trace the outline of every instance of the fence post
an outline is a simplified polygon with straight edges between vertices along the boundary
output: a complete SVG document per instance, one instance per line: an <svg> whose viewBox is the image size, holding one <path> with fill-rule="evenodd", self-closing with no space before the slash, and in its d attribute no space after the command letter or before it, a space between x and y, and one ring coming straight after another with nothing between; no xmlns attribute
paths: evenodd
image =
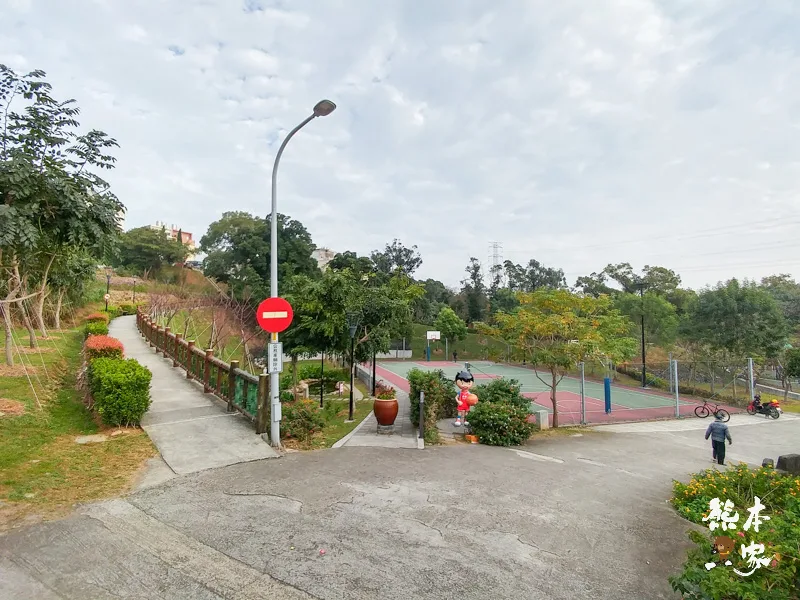
<svg viewBox="0 0 800 600"><path fill-rule="evenodd" d="M181 345L180 343L182 338L182 334L176 332L175 337L175 350L173 358L173 367L177 367L180 365L179 356Z"/></svg>
<svg viewBox="0 0 800 600"><path fill-rule="evenodd" d="M425 419L424 406L424 392L421 390L419 400L419 439L424 439L424 423Z"/></svg>
<svg viewBox="0 0 800 600"><path fill-rule="evenodd" d="M169 347L170 337L169 335L171 331L171 327L165 327L164 332L164 342L163 355L166 359L170 354Z"/></svg>
<svg viewBox="0 0 800 600"><path fill-rule="evenodd" d="M754 391L755 393L754 386L754 367L752 358L748 358L748 376L749 388L750 402L754 402Z"/></svg>
<svg viewBox="0 0 800 600"><path fill-rule="evenodd" d="M149 341L151 349L152 347L156 347L156 345L153 340L153 336L151 334ZM152 327L151 330L152 332Z"/></svg>
<svg viewBox="0 0 800 600"><path fill-rule="evenodd" d="M673 374L672 363L673 359L672 357L672 353L669 353L669 367L668 371L669 391L671 394L673 391Z"/></svg>
<svg viewBox="0 0 800 600"><path fill-rule="evenodd" d="M266 433L270 422L269 376L263 372L259 377L257 396L256 434L262 434ZM270 440L273 445L277 445L280 440Z"/></svg>
<svg viewBox="0 0 800 600"><path fill-rule="evenodd" d="M675 405L676 417L680 417L680 405L679 394L678 371L678 363L677 359L673 359L671 363L671 371L673 375L674 385L675 401Z"/></svg>
<svg viewBox="0 0 800 600"><path fill-rule="evenodd" d="M211 364L210 359L213 355L213 349L207 349L205 353L203 371L203 383L204 393L209 393L210 389L209 385Z"/></svg>
<svg viewBox="0 0 800 600"><path fill-rule="evenodd" d="M195 340L189 340L188 343L187 350L186 371L186 375L187 379L192 379L192 366L194 359L194 352Z"/></svg>
<svg viewBox="0 0 800 600"><path fill-rule="evenodd" d="M586 426L587 422L586 415L585 390L585 364L583 361L579 363L580 381L580 391L581 413L581 424Z"/></svg>
<svg viewBox="0 0 800 600"><path fill-rule="evenodd" d="M228 412L233 412L234 410L236 383L236 376L235 372L239 367L239 360L231 360L230 367L228 372L227 409Z"/></svg>

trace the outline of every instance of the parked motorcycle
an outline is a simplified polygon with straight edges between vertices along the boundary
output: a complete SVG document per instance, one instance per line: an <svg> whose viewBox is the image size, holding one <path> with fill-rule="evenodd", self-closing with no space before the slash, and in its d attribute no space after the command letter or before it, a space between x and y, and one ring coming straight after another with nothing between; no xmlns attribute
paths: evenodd
<svg viewBox="0 0 800 600"><path fill-rule="evenodd" d="M754 400L750 402L746 409L748 414L753 415L757 414L778 419L782 411L779 403L776 399L766 403L762 403L760 395L756 393Z"/></svg>

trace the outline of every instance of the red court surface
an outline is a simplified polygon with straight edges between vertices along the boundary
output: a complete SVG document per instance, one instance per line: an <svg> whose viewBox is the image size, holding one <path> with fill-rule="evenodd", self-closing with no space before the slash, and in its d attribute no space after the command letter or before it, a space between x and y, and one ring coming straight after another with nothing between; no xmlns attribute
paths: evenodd
<svg viewBox="0 0 800 600"><path fill-rule="evenodd" d="M586 397L586 415L588 424L655 420L675 418L675 405L651 408L630 408L612 403L611 412L606 415L604 401L596 398ZM558 391L557 398L560 425L571 425L580 424L581 418L580 395L572 392L564 391ZM399 389L408 393L410 389L408 381L403 377L377 365L375 375ZM523 393L523 395L549 411L549 421L552 426L552 405L549 391L531 393ZM682 404L694 401L683 397L679 408L681 417L695 417L694 410L698 404ZM724 406L731 413L742 411L735 408ZM449 364L442 361L443 366ZM365 363L364 367L369 368Z"/></svg>

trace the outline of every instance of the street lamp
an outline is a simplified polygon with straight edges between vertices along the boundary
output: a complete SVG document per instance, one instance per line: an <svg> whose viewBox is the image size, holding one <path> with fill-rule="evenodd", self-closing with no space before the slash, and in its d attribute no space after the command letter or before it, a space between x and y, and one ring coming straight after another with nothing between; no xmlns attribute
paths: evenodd
<svg viewBox="0 0 800 600"><path fill-rule="evenodd" d="M110 289L111 272L108 268L106 271L107 287L105 297L105 311L108 312L108 300Z"/></svg>
<svg viewBox="0 0 800 600"><path fill-rule="evenodd" d="M346 315L346 320L351 340L350 359L350 387L349 410L349 414L348 421L354 421L354 374L355 370L354 365L354 341L360 320L360 314L356 312L348 312Z"/></svg>
<svg viewBox="0 0 800 600"><path fill-rule="evenodd" d="M133 297L132 301L135 305L135 288L136 280L137 279L133 278Z"/></svg>
<svg viewBox="0 0 800 600"><path fill-rule="evenodd" d="M312 114L293 129L289 133L280 146L275 158L272 172L271 201L270 246L270 297L278 298L277 256L277 173L280 159L285 148L290 139L303 127L312 120L317 117L327 116L335 110L336 105L329 100L325 99L320 101L314 106ZM271 444L276 447L280 447L280 423L277 417L280 404L279 373L270 373L271 414L273 415L270 431ZM273 333L271 342L278 342L278 334Z"/></svg>
<svg viewBox="0 0 800 600"><path fill-rule="evenodd" d="M644 290L648 287L646 283L642 281L638 281L633 286L639 291L641 299L641 349L643 365L642 366L642 388L647 388L646 369L646 359L645 336L645 329L644 324L645 318L644 295Z"/></svg>

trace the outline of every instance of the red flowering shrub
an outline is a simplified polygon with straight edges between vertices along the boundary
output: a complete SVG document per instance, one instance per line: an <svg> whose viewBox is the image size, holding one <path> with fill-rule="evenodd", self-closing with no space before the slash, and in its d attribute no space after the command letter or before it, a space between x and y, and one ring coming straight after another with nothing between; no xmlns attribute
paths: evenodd
<svg viewBox="0 0 800 600"><path fill-rule="evenodd" d="M98 358L123 358L124 346L118 339L105 335L91 335L86 340L84 347L86 359L89 362Z"/></svg>
<svg viewBox="0 0 800 600"><path fill-rule="evenodd" d="M90 314L85 318L85 322L89 323L94 322L102 322L107 324L109 321L109 314L100 312L95 312Z"/></svg>

